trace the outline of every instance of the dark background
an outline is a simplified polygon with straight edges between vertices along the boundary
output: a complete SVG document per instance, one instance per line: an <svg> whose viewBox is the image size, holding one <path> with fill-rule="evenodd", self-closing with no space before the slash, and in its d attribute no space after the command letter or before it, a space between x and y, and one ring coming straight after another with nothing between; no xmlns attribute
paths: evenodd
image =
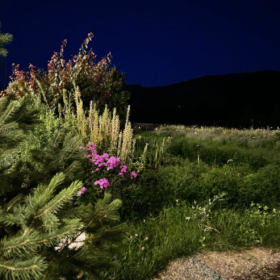
<svg viewBox="0 0 280 280"><path fill-rule="evenodd" d="M1 68L1 75L0 88L7 84L12 62L19 64L23 70L27 70L29 63L46 69L47 63L54 51L59 51L61 42L67 38L66 59L77 53L82 42L91 31L96 35L90 44L99 59L111 51L113 55L113 62L118 70L126 73L126 80L128 84L140 84L144 86L160 86L172 84L207 75L219 75L223 74L267 70L280 70L280 1L254 0L214 1L204 0L188 1L178 0L104 1L50 0L46 1L24 0L0 0L0 21L2 25L1 32L14 34L14 41L8 46L9 54L5 62L7 67Z"/></svg>
<svg viewBox="0 0 280 280"><path fill-rule="evenodd" d="M207 0L189 1L177 0L145 1L86 1L60 0L38 1L0 0L0 21L2 25L2 33L11 33L14 37L13 42L7 46L9 53L4 61L4 67L0 68L0 89L7 86L11 72L11 63L20 64L22 70L28 70L29 63L45 69L54 51L59 51L61 42L66 38L68 42L65 52L66 61L77 53L81 44L89 32L93 32L95 36L90 45L99 60L109 52L113 53L113 63L119 71L125 72L128 88L131 93L131 121L136 122L167 123L195 125L218 125L234 127L276 127L280 125L280 1L238 1L211 1Z"/></svg>

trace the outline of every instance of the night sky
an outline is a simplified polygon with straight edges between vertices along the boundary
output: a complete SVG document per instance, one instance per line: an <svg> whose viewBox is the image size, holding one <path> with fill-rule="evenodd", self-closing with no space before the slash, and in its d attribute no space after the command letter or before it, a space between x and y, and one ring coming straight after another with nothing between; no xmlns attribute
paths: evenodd
<svg viewBox="0 0 280 280"><path fill-rule="evenodd" d="M163 0L120 1L58 0L37 1L0 0L0 11L1 33L12 33L14 38L13 42L7 46L9 53L5 62L7 66L7 73L1 68L1 84L5 75L8 82L12 62L20 64L22 70L27 70L30 62L38 67L46 69L47 63L54 51L59 51L61 42L66 38L68 42L64 55L67 60L73 55L77 54L79 47L89 32L93 32L95 36L89 46L97 55L98 60L111 51L113 56L113 64L117 66L118 70L126 73L126 83L131 84L140 84L144 86L158 86L167 85L207 75L217 75L240 72L250 72L264 70L280 70L280 1L256 1L223 1L191 1L175 0L171 1Z"/></svg>

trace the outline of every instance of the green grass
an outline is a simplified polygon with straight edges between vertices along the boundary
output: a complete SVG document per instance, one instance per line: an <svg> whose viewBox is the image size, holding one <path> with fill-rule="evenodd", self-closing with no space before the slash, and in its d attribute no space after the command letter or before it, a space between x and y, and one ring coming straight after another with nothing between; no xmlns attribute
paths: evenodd
<svg viewBox="0 0 280 280"><path fill-rule="evenodd" d="M196 141L203 140L210 140L215 142L226 143L233 143L240 147L253 148L259 148L272 149L280 151L280 130L260 129L229 129L221 127L200 127L170 126L161 126L157 133L160 134L170 134L179 136L180 135L185 137L189 139L195 139Z"/></svg>
<svg viewBox="0 0 280 280"><path fill-rule="evenodd" d="M171 260L184 255L191 255L197 251L201 246L202 233L198 223L186 220L186 217L191 216L191 209L187 208L178 209L176 208L166 208L155 218L150 217L140 222L131 225L131 229L127 238L126 242L128 249L121 259L122 267L115 279L129 279L140 280L147 279L165 267L168 263ZM148 241L144 239L148 237Z"/></svg>
<svg viewBox="0 0 280 280"><path fill-rule="evenodd" d="M253 206L244 211L230 209L221 209L213 201L200 206L196 205L192 207L185 205L178 200L176 207L164 208L157 217L151 217L136 223L130 224L130 230L125 241L127 251L120 257L121 265L121 269L114 275L115 279L138 280L149 279L166 266L168 262L182 256L190 256L203 250L237 250L243 248L249 248L253 246L264 246L274 248L280 246L280 233L279 212L259 206Z"/></svg>
<svg viewBox="0 0 280 280"><path fill-rule="evenodd" d="M219 141L210 139L210 138L198 139L191 137L189 139L189 134L165 132L150 132L141 134L141 139L137 141L136 154L140 153L145 143L149 143L148 153L147 157L151 167L154 162L154 166L161 166L158 162L155 165L155 153L159 153L157 147L161 147L161 142L171 136L171 142L165 146L164 153L165 151L165 158L172 156L183 158L198 162L198 154L200 160L210 165L221 166L229 162L230 161L232 165L248 164L256 170L267 165L268 164L274 162L280 165L280 149L274 147L262 145L262 147L246 146L224 139ZM275 145L280 143L277 141ZM164 159L160 162L164 163Z"/></svg>
<svg viewBox="0 0 280 280"><path fill-rule="evenodd" d="M137 140L136 155L144 148L145 143L149 143L146 169L134 185L123 189L122 198L123 202L122 217L129 225L130 230L124 243L126 250L119 258L121 265L121 269L114 273L114 279L131 279L136 280L150 279L165 267L171 260L184 256L190 256L203 250L238 250L258 246L273 248L279 248L280 244L280 208L279 200L280 194L280 168L279 131L259 130L228 130L221 128L204 128L200 130L196 128L174 127L166 127L158 132L139 132L136 136ZM166 140L171 136L171 142ZM198 153L200 158L198 163Z"/></svg>

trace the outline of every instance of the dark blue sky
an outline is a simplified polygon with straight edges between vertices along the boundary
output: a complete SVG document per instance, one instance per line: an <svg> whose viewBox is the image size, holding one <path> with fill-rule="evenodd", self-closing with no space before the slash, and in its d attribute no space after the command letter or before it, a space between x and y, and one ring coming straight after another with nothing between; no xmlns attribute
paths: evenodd
<svg viewBox="0 0 280 280"><path fill-rule="evenodd" d="M113 56L113 62L118 70L126 73L126 80L128 84L140 84L146 86L166 85L208 75L217 75L238 72L248 72L264 70L280 70L280 1L267 0L241 1L212 1L154 0L128 1L50 0L45 1L33 0L0 0L0 21L2 25L1 32L14 34L14 40L8 47L9 54L6 62L8 66L8 77L10 73L11 63L20 64L23 70L27 70L29 63L42 68L46 68L47 62L55 51L59 51L61 42L66 38L68 41L65 53L66 59L77 53L82 42L89 32L93 32L95 36L90 46L97 55L99 59L111 51Z"/></svg>

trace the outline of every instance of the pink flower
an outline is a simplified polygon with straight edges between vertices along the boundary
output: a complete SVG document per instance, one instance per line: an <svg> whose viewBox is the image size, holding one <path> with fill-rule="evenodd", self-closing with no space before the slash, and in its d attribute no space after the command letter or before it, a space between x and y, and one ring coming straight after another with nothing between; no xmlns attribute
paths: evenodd
<svg viewBox="0 0 280 280"><path fill-rule="evenodd" d="M124 177L124 174L122 174L127 172L127 166L126 165L122 165L120 166L121 170L119 174L121 177Z"/></svg>
<svg viewBox="0 0 280 280"><path fill-rule="evenodd" d="M88 190L87 189L86 187L82 187L81 190L82 193L84 193Z"/></svg>
<svg viewBox="0 0 280 280"><path fill-rule="evenodd" d="M107 179L106 178L102 178L104 179L101 179L97 181L95 181L94 185L100 185L100 187L101 189L109 187L110 185Z"/></svg>
<svg viewBox="0 0 280 280"><path fill-rule="evenodd" d="M97 154L96 149L96 147L94 143L90 143L87 148L88 151L92 151L91 152L93 156L93 157Z"/></svg>
<svg viewBox="0 0 280 280"><path fill-rule="evenodd" d="M110 156L106 153L105 152L102 156L103 158L108 159L109 157Z"/></svg>
<svg viewBox="0 0 280 280"><path fill-rule="evenodd" d="M98 155L96 149L96 147L94 143L90 143L87 148L87 150L91 152L91 155L86 155L87 158L91 158L90 157L92 158L90 159L92 163L99 167L106 166L107 168L107 170L111 170L119 166L120 160L121 159L113 156L110 157L109 154L105 153L102 155ZM126 172L126 168L125 171L123 172Z"/></svg>
<svg viewBox="0 0 280 280"><path fill-rule="evenodd" d="M77 196L81 196L83 194L80 190L77 194Z"/></svg>
<svg viewBox="0 0 280 280"><path fill-rule="evenodd" d="M127 166L126 165L122 165L120 166L121 170L122 173L126 173L127 171Z"/></svg>
<svg viewBox="0 0 280 280"><path fill-rule="evenodd" d="M104 158L101 156L96 154L92 156L95 158L91 161L94 163L94 164L100 167L105 165Z"/></svg>
<svg viewBox="0 0 280 280"><path fill-rule="evenodd" d="M82 150L85 148L82 146L80 146L79 149Z"/></svg>
<svg viewBox="0 0 280 280"><path fill-rule="evenodd" d="M134 171L132 171L131 174L131 179L133 179L137 177L137 173Z"/></svg>
<svg viewBox="0 0 280 280"><path fill-rule="evenodd" d="M111 156L108 160L106 164L107 168L107 170L110 170L115 168L119 165L120 159L121 158L117 158L113 156Z"/></svg>

